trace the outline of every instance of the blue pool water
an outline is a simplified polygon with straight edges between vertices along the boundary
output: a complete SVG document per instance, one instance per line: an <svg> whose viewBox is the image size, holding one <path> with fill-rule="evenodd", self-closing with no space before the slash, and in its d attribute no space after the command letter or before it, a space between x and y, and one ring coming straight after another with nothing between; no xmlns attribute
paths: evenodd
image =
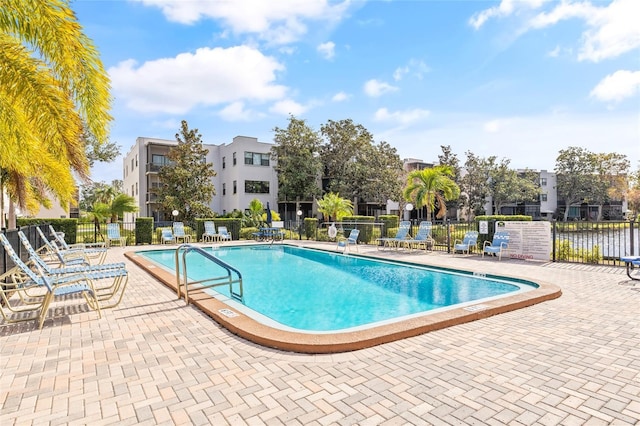
<svg viewBox="0 0 640 426"><path fill-rule="evenodd" d="M284 245L280 246L257 246L208 248L212 254L239 270L243 277L244 296L243 305L278 323L295 329L313 331L331 331L342 330L395 319L447 307L534 288L532 283L510 282L500 279L490 279L467 273L460 273L370 259ZM189 279L197 280L221 274L218 266L196 254L190 252L187 256ZM175 250L161 250L137 253L173 271L175 266ZM208 290L229 296L227 285Z"/></svg>

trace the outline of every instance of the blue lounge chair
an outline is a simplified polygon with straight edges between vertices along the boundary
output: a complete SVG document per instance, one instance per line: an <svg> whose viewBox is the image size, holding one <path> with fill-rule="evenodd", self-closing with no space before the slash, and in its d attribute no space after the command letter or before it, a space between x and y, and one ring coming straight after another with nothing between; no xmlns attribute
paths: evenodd
<svg viewBox="0 0 640 426"><path fill-rule="evenodd" d="M378 249L383 250L386 248L398 248L410 235L411 221L402 221L399 225L398 230L395 237L386 237L378 238L375 240L378 244Z"/></svg>
<svg viewBox="0 0 640 426"><path fill-rule="evenodd" d="M479 232L475 231L469 231L465 233L465 234L462 240L458 239L454 240L454 254L459 251L463 253L469 254L472 250L477 248L477 243Z"/></svg>
<svg viewBox="0 0 640 426"><path fill-rule="evenodd" d="M204 231L202 235L202 242L211 242L215 241L218 237L218 235L216 232L215 225L213 221L205 221L204 224Z"/></svg>
<svg viewBox="0 0 640 426"><path fill-rule="evenodd" d="M163 228L161 231L161 243L164 244L172 244L176 242L176 241L173 234L171 229L167 228Z"/></svg>
<svg viewBox="0 0 640 426"><path fill-rule="evenodd" d="M42 240L44 241L45 245L39 248L37 251L47 257L48 262L56 262L63 266L71 266L90 265L91 262L84 249L80 248L73 248L65 249L61 248L52 241L48 240L40 228L36 226L36 230ZM98 263L102 259L98 258Z"/></svg>
<svg viewBox="0 0 640 426"><path fill-rule="evenodd" d="M60 251L65 252L72 252L76 250L82 251L90 262L96 264L102 264L106 258L107 251L105 243L93 243L87 244L83 243L67 244L63 237L64 233L56 232L54 228L50 225L49 226L50 235L51 235L53 239L51 243L58 246ZM43 240L48 241L41 229L37 226L37 230Z"/></svg>
<svg viewBox="0 0 640 426"><path fill-rule="evenodd" d="M419 225L418 231L416 235L413 239L408 239L403 241L402 243L406 248L411 249L418 249L424 246L424 250L430 250L433 246L435 242L431 235L432 227L432 223L429 221L422 221Z"/></svg>
<svg viewBox="0 0 640 426"><path fill-rule="evenodd" d="M69 275L62 277L57 277L46 275L37 263L33 265L33 270L26 265L15 252L13 248L4 234L0 234L0 240L5 250L5 252L19 270L21 275L14 276L17 285L18 291L22 291L28 288L39 287L45 292L42 296L40 308L40 313L38 317L40 330L42 327L50 304L53 299L58 296L68 296L76 294L82 294L90 308L97 311L99 317L101 317L100 307L97 299L95 290L91 279L82 274Z"/></svg>
<svg viewBox="0 0 640 426"><path fill-rule="evenodd" d="M495 255L493 256L498 256L498 259L501 260L502 253L508 250L509 237L509 233L506 231L498 231L494 233L493 238L491 242L487 241L484 242L482 254L483 258L485 253Z"/></svg>
<svg viewBox="0 0 640 426"><path fill-rule="evenodd" d="M41 258L34 249L22 231L18 231L18 235L21 241L23 246L29 254L31 264L37 264L47 275L54 276L65 276L77 274L82 274L86 277L94 281L94 288L96 291L96 297L100 305L101 309L111 308L117 306L122 299L128 280L128 273L123 262L118 263L94 265L87 265L57 268L52 267ZM119 295L114 302L108 302L117 295ZM108 279L109 283L105 284Z"/></svg>
<svg viewBox="0 0 640 426"><path fill-rule="evenodd" d="M218 232L220 240L231 241L232 239L232 237L225 226L219 226L218 228Z"/></svg>
<svg viewBox="0 0 640 426"><path fill-rule="evenodd" d="M120 231L120 225L117 223L108 223L107 226L107 237L106 239L107 247L109 247L115 242L122 247L126 247L126 237L122 237Z"/></svg>
<svg viewBox="0 0 640 426"><path fill-rule="evenodd" d="M173 222L173 235L176 242L180 242L187 243L191 242L191 235L187 234L185 231L183 222Z"/></svg>
<svg viewBox="0 0 640 426"><path fill-rule="evenodd" d="M357 229L352 229L348 237L338 237L337 245L337 249L341 249L345 252L349 251L350 246L355 246L357 252L358 250L358 246L357 242L359 235L360 231Z"/></svg>

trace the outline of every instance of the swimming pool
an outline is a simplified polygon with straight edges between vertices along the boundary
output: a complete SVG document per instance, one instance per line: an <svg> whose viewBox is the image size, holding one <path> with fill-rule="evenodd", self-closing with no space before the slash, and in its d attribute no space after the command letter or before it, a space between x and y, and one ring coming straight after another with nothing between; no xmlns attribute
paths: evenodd
<svg viewBox="0 0 640 426"><path fill-rule="evenodd" d="M476 305L510 295L524 293L539 288L535 283L496 277L488 277L466 272L447 271L416 265L412 265L284 245L272 246L255 245L240 247L207 248L213 255L240 270L243 277L244 296L243 303L232 300L227 287L206 290L210 295L258 321L281 330L320 333L327 333L362 330L371 327L414 318L425 314ZM187 258L189 279L199 280L219 273L218 266L198 255L189 253ZM173 272L175 265L175 250L157 250L137 253Z"/></svg>

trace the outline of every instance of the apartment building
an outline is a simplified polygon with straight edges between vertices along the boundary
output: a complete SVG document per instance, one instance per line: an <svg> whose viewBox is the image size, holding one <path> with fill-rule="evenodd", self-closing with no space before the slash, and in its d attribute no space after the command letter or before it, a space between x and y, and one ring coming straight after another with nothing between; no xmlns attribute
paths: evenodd
<svg viewBox="0 0 640 426"><path fill-rule="evenodd" d="M202 144L207 151L206 161L212 164L217 175L211 179L217 192L210 204L211 209L218 214L225 214L235 210L245 211L251 200L257 198L265 205L269 201L273 210L277 204L277 178L270 152L272 144L258 141L256 137L236 136L231 143L218 145L210 144ZM158 201L158 191L162 184L159 177L160 168L169 162L167 155L170 149L176 145L178 141L144 137L138 137L123 161L123 184L125 193L132 196L137 200L139 211L134 214L126 214L124 220L133 221L137 217L153 217L155 221L171 220L169 213L164 211Z"/></svg>
<svg viewBox="0 0 640 426"><path fill-rule="evenodd" d="M502 207L500 212L495 212L495 214L510 215L526 215L530 216L535 220L545 219L550 220L556 212L558 207L558 200L556 186L556 174L546 170L534 171L537 175L537 179L540 189L540 193L538 200L519 203L508 204ZM486 212L490 212L492 207L490 198L485 208ZM526 170L518 170L518 173L524 174Z"/></svg>

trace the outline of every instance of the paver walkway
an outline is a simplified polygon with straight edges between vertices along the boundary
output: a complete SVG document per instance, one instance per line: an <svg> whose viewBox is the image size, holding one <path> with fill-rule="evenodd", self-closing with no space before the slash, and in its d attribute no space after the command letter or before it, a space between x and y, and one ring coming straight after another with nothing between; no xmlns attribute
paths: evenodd
<svg viewBox="0 0 640 426"><path fill-rule="evenodd" d="M0 425L108 424L323 425L487 424L492 425L579 425L640 424L640 285L632 286L621 268L594 268L562 264L545 264L508 260L493 260L436 253L418 254L387 253L383 256L418 260L437 265L518 276L555 283L564 291L560 298L524 309L360 351L330 355L305 355L282 352L252 344L227 332L196 309L177 300L174 294L129 262L131 277L124 301L117 309L104 311L102 320L79 304L69 315L59 312L54 320L48 319L40 332L33 323L0 325ZM123 261L122 251L136 248L110 248L108 261ZM376 253L375 249L362 248L361 252Z"/></svg>

